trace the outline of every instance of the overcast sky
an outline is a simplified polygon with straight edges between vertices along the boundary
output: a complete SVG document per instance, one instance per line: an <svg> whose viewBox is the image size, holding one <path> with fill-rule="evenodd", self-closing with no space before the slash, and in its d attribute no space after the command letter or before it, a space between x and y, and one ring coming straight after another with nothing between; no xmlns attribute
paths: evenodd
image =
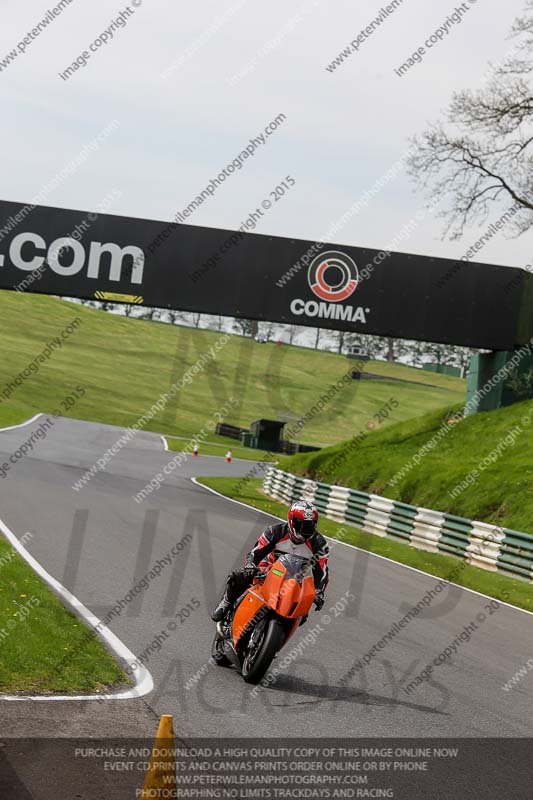
<svg viewBox="0 0 533 800"><path fill-rule="evenodd" d="M296 185L260 219L257 232L315 239L350 208L403 154L410 138L443 113L454 90L478 85L490 62L509 50L508 30L524 0L470 0L463 21L401 79L393 72L441 25L459 3L407 0L333 73L324 69L372 20L387 1L314 0L290 3L280 0L262 4L248 0L206 0L194 4L152 0L129 6L127 22L65 82L59 75L127 8L119 3L75 0L0 73L3 199L28 202L115 119L120 124L74 174L47 194L45 205L96 211L105 197L115 197L109 212L163 220L172 219L280 113L287 121L190 217L190 224L236 229L288 174ZM337 234L337 243L378 248L386 247L424 204L406 175L399 175ZM0 64L53 6L54 2L3 0L0 36ZM442 241L442 222L429 216L397 250L459 258L486 228L468 230L461 242ZM501 233L479 255L481 261L521 266L531 262L531 235L510 241Z"/></svg>

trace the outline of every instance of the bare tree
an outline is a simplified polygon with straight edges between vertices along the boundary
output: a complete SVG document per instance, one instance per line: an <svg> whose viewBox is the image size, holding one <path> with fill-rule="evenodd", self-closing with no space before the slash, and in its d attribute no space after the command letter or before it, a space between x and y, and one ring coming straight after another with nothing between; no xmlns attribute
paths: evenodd
<svg viewBox="0 0 533 800"><path fill-rule="evenodd" d="M159 308L149 307L145 307L140 315L141 320L142 319L151 321L158 320L161 316ZM130 310L134 308L133 306L130 306ZM134 314L130 312L129 316Z"/></svg>
<svg viewBox="0 0 533 800"><path fill-rule="evenodd" d="M446 346L441 344L433 343L425 343L425 355L430 359L430 363L434 363L438 365L446 364Z"/></svg>
<svg viewBox="0 0 533 800"><path fill-rule="evenodd" d="M264 337L270 342L274 338L276 331L276 326L274 322L262 322L259 326L259 328Z"/></svg>
<svg viewBox="0 0 533 800"><path fill-rule="evenodd" d="M470 364L471 358L475 351L469 348L451 345L448 345L448 359L446 363L459 367L464 375Z"/></svg>
<svg viewBox="0 0 533 800"><path fill-rule="evenodd" d="M234 328L240 332L242 336L247 336L254 337L257 335L259 324L257 320L253 320L241 318L234 318Z"/></svg>
<svg viewBox="0 0 533 800"><path fill-rule="evenodd" d="M334 339L336 347L337 353L342 354L344 349L344 347L347 342L348 331L339 330L333 332Z"/></svg>
<svg viewBox="0 0 533 800"><path fill-rule="evenodd" d="M425 344L418 341L414 341L409 343L410 345L408 355L410 363L414 366L419 367L423 362L423 357L425 354Z"/></svg>
<svg viewBox="0 0 533 800"><path fill-rule="evenodd" d="M223 330L223 325L224 317L219 315L204 315L204 323L206 328L210 330L214 330L219 332Z"/></svg>
<svg viewBox="0 0 533 800"><path fill-rule="evenodd" d="M275 334L276 324L270 321L259 322L258 331L267 341L272 341Z"/></svg>
<svg viewBox="0 0 533 800"><path fill-rule="evenodd" d="M533 0L526 0L525 13L515 20L510 33L516 44L513 52L492 69L492 75L483 88L457 92L453 95L446 122L438 122L413 141L414 151L409 160L409 171L419 185L429 190L430 195L442 197L446 207L440 214L446 221L445 235L455 240L462 235L465 225L472 222L484 222L495 204L511 213L510 228L517 236L533 227L533 153Z"/></svg>
<svg viewBox="0 0 533 800"><path fill-rule="evenodd" d="M79 304L88 307L103 310L110 310L106 307L110 305L110 304L92 300L84 299L79 300ZM70 298L66 298L68 300Z"/></svg>
<svg viewBox="0 0 533 800"><path fill-rule="evenodd" d="M331 331L335 345L336 352L342 354L348 347L357 347L361 350L366 350L368 347L368 343L366 340L372 338L360 333L344 330L337 330L335 331Z"/></svg>
<svg viewBox="0 0 533 800"><path fill-rule="evenodd" d="M288 338L288 342L291 346L299 330L299 326L295 325L287 325L286 328Z"/></svg>
<svg viewBox="0 0 533 800"><path fill-rule="evenodd" d="M185 320L185 314L184 312L172 309L167 309L166 314L168 319L171 324L176 325Z"/></svg>
<svg viewBox="0 0 533 800"><path fill-rule="evenodd" d="M123 305L111 302L96 300L84 299L78 300L79 304L99 310L110 312L114 311L118 308L123 308ZM61 298L66 299L72 302L72 298Z"/></svg>

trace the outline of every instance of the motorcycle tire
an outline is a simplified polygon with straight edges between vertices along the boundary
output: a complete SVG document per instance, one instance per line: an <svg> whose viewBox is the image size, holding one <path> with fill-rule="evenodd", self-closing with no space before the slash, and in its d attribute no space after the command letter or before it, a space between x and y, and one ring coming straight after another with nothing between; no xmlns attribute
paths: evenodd
<svg viewBox="0 0 533 800"><path fill-rule="evenodd" d="M216 665L222 667L229 667L233 664L224 653L224 648L226 644L226 639L220 639L216 633L215 635L211 650L211 655Z"/></svg>
<svg viewBox="0 0 533 800"><path fill-rule="evenodd" d="M242 676L245 682L253 684L257 684L264 676L268 670L275 656L282 646L285 638L285 632L282 626L277 620L271 619L265 627L263 637L258 646L257 650L251 659L247 655L243 662L242 671Z"/></svg>

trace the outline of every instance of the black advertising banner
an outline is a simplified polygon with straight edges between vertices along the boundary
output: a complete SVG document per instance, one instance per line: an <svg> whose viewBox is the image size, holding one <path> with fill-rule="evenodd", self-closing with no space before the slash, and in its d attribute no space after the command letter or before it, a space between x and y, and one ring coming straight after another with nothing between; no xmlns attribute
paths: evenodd
<svg viewBox="0 0 533 800"><path fill-rule="evenodd" d="M0 201L0 288L81 298L104 300L333 329L507 351L522 342L518 334L521 303L526 273L517 269L339 245L148 220ZM522 315L521 333L529 328Z"/></svg>

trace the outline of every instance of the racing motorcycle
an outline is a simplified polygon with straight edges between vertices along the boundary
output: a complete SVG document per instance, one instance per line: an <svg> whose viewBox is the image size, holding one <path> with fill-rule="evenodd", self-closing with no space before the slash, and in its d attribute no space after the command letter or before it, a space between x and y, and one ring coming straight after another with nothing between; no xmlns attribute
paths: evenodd
<svg viewBox="0 0 533 800"><path fill-rule="evenodd" d="M256 684L262 679L276 655L292 636L304 618L308 615L316 596L313 577L311 573L312 561L302 556L282 553L265 573L254 578L252 585L236 602L225 620L218 622L212 649L212 658L219 667L235 666L240 672L245 682Z"/></svg>

